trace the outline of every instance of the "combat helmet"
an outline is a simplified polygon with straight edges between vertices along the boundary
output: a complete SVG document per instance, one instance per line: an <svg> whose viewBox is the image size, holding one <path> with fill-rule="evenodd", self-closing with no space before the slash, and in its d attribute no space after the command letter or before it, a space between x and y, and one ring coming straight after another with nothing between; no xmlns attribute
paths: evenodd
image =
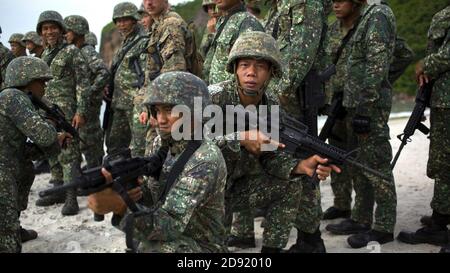
<svg viewBox="0 0 450 273"><path fill-rule="evenodd" d="M202 5L203 8L205 12L208 12L207 7L211 5L216 5L215 0L203 0Z"/></svg>
<svg viewBox="0 0 450 273"><path fill-rule="evenodd" d="M116 20L121 18L125 18L127 17L135 19L137 22L141 19L138 13L138 8L133 3L129 2L123 2L115 6L113 14L113 20L116 24Z"/></svg>
<svg viewBox="0 0 450 273"><path fill-rule="evenodd" d="M67 30L73 31L75 34L83 36L89 33L89 24L87 20L83 17L78 15L72 15L70 16L69 16L64 19L64 23Z"/></svg>
<svg viewBox="0 0 450 273"><path fill-rule="evenodd" d="M26 46L24 42L22 40L24 36L24 35L19 33L15 33L11 35L8 42L11 43L17 43L21 45L23 47L25 47Z"/></svg>
<svg viewBox="0 0 450 273"><path fill-rule="evenodd" d="M37 26L36 31L39 35L42 35L42 31L41 29L43 24L47 22L53 22L60 26L60 27L64 33L65 32L65 28L63 18L58 12L49 10L50 11L45 11L41 13L39 17Z"/></svg>
<svg viewBox="0 0 450 273"><path fill-rule="evenodd" d="M227 64L227 71L232 74L236 73L235 69L238 60L244 58L253 58L265 60L271 63L272 67L273 75L281 79L283 71L281 59L281 54L276 43L275 39L271 36L263 32L252 31L250 32L246 32L239 37L235 43L230 53Z"/></svg>
<svg viewBox="0 0 450 273"><path fill-rule="evenodd" d="M96 36L93 32L89 32L89 33L85 35L85 42L89 45L93 46L94 47L98 45L98 41Z"/></svg>
<svg viewBox="0 0 450 273"><path fill-rule="evenodd" d="M34 43L35 45L42 46L42 40L40 36L34 31L29 31L31 32L27 32L22 39L23 42L30 41Z"/></svg>
<svg viewBox="0 0 450 273"><path fill-rule="evenodd" d="M8 88L17 87L21 87L25 86L34 80L40 79L46 81L50 80L53 78L49 67L44 61L38 58L29 56L25 56L16 58L9 64L6 71L5 80L4 86Z"/></svg>
<svg viewBox="0 0 450 273"><path fill-rule="evenodd" d="M161 75L152 82L149 86L148 96L144 102L144 105L149 109L157 104L174 105L172 106L181 105L186 105L189 109L194 110L194 98L202 98L202 110L206 108L206 106L210 104L210 97L206 83L195 75L185 72L169 72Z"/></svg>

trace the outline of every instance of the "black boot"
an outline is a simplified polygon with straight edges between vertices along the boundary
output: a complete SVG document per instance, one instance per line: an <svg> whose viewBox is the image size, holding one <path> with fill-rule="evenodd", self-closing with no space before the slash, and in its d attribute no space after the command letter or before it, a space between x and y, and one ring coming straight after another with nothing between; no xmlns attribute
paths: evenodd
<svg viewBox="0 0 450 273"><path fill-rule="evenodd" d="M390 242L394 241L394 237L393 233L382 232L374 230L369 230L369 231L362 233L356 234L349 237L347 241L350 246L355 249L366 247L370 242L377 242L382 245Z"/></svg>
<svg viewBox="0 0 450 273"><path fill-rule="evenodd" d="M331 224L327 226L326 225L326 230L334 234L339 235L346 235L357 234L363 232L369 231L372 227L368 224L362 224L355 221L351 219L347 219L338 224Z"/></svg>
<svg viewBox="0 0 450 273"><path fill-rule="evenodd" d="M329 207L324 214L323 219L324 220L332 220L341 218L345 218L347 219L351 217L351 210L341 210L334 207Z"/></svg>
<svg viewBox="0 0 450 273"><path fill-rule="evenodd" d="M326 248L323 240L321 237L321 233L319 229L313 234L311 234L303 232L297 229L298 233L297 240L296 244L291 247L288 251L288 253L326 253Z"/></svg>
<svg viewBox="0 0 450 273"><path fill-rule="evenodd" d="M65 194L63 193L59 193L61 194L56 194L41 198L36 201L36 206L41 207L46 207L51 206L57 204L61 204L65 202ZM63 181L55 181L54 183L54 187L58 187L63 185Z"/></svg>
<svg viewBox="0 0 450 273"><path fill-rule="evenodd" d="M34 162L34 171L35 175L50 173L50 166L48 160L44 160L42 161L38 161Z"/></svg>
<svg viewBox="0 0 450 273"><path fill-rule="evenodd" d="M420 220L420 221L423 226L428 226L429 228L432 224L432 217L430 216L423 216Z"/></svg>
<svg viewBox="0 0 450 273"><path fill-rule="evenodd" d="M78 205L76 191L74 190L68 190L66 194L65 204L62 209L62 215L65 216L72 216L77 215L79 211L79 207Z"/></svg>
<svg viewBox="0 0 450 273"><path fill-rule="evenodd" d="M244 238L240 238L235 236L230 236L227 243L228 247L235 247L243 249L255 248L256 246L255 237Z"/></svg>
<svg viewBox="0 0 450 273"><path fill-rule="evenodd" d="M33 230L27 230L21 227L20 230L21 239L22 243L29 242L27 241L35 240L38 236L37 232Z"/></svg>
<svg viewBox="0 0 450 273"><path fill-rule="evenodd" d="M283 251L279 248L274 248L266 247L262 247L261 253L264 254L272 254L280 253Z"/></svg>
<svg viewBox="0 0 450 273"><path fill-rule="evenodd" d="M434 210L431 220L431 225L420 229L413 233L401 231L397 239L400 241L409 244L430 244L440 246L446 245L449 242L447 233L448 231L447 227L448 217L449 216L440 214Z"/></svg>

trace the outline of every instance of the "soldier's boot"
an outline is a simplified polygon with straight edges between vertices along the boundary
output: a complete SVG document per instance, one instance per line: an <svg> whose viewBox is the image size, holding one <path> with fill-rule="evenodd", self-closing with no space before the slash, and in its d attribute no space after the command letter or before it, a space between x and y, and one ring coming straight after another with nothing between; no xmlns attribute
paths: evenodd
<svg viewBox="0 0 450 273"><path fill-rule="evenodd" d="M50 173L50 166L48 160L41 160L43 161L38 161L34 163L34 171L35 175L43 174L48 173Z"/></svg>
<svg viewBox="0 0 450 273"><path fill-rule="evenodd" d="M450 254L450 230L448 233L448 244L441 249L440 253L443 253Z"/></svg>
<svg viewBox="0 0 450 273"><path fill-rule="evenodd" d="M283 250L279 248L263 247L262 248L261 253L264 254L268 254L281 253L282 251Z"/></svg>
<svg viewBox="0 0 450 273"><path fill-rule="evenodd" d="M432 216L423 216L420 220L421 224L425 226L431 226L432 224ZM447 220L446 222L448 226L450 223L450 217L447 216Z"/></svg>
<svg viewBox="0 0 450 273"><path fill-rule="evenodd" d="M65 194L63 193L59 193L61 194L55 194L42 198L38 199L36 202L36 206L41 207L46 207L51 206L57 204L61 204L65 202ZM63 185L63 181L57 181L55 180L53 184L55 188Z"/></svg>
<svg viewBox="0 0 450 273"><path fill-rule="evenodd" d="M355 221L351 219L347 219L338 224L331 224L327 226L326 225L326 230L334 234L339 235L347 235L356 234L368 231L371 229L371 225L367 224L362 224Z"/></svg>
<svg viewBox="0 0 450 273"><path fill-rule="evenodd" d="M400 241L409 244L430 244L440 246L447 245L445 244L449 243L448 237L448 233L447 224L449 216L440 214L434 210L431 221L431 225L420 229L415 232L400 232L398 239Z"/></svg>
<svg viewBox="0 0 450 273"><path fill-rule="evenodd" d="M287 252L290 253L326 253L326 248L319 229L317 229L317 231L313 234L306 233L299 230L298 231L297 241L296 244L291 247Z"/></svg>
<svg viewBox="0 0 450 273"><path fill-rule="evenodd" d="M366 232L353 235L348 238L347 241L350 246L355 249L366 247L371 242L378 242L380 245L388 243L394 241L394 237L393 233L382 232L374 230L370 230Z"/></svg>
<svg viewBox="0 0 450 273"><path fill-rule="evenodd" d="M62 215L65 216L72 216L77 215L79 211L79 207L77 199L76 191L74 190L69 190L68 192L67 190L66 196L65 203L62 209Z"/></svg>
<svg viewBox="0 0 450 273"><path fill-rule="evenodd" d="M21 227L20 230L20 234L22 243L25 243L32 240L35 240L38 236L37 232L33 230L27 230Z"/></svg>
<svg viewBox="0 0 450 273"><path fill-rule="evenodd" d="M323 218L323 220L332 220L336 219L343 218L347 219L351 217L351 210L341 210L335 207L329 207L325 212Z"/></svg>
<svg viewBox="0 0 450 273"><path fill-rule="evenodd" d="M255 248L256 246L255 237L243 238L242 238L235 236L230 236L227 243L228 247L235 247L243 249Z"/></svg>

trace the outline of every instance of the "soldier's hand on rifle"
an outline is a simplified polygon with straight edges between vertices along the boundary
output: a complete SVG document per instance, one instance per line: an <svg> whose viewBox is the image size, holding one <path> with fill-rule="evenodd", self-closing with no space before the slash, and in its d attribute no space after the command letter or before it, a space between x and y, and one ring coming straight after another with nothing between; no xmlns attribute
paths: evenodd
<svg viewBox="0 0 450 273"><path fill-rule="evenodd" d="M264 134L258 130L251 130L253 131L240 132L240 142L241 146L245 148L248 152L256 156L258 156L263 152L262 149L262 145L271 145L278 148L278 149L282 149L285 148L285 145L278 142L274 140L272 140Z"/></svg>
<svg viewBox="0 0 450 273"><path fill-rule="evenodd" d="M58 133L57 137L59 146L63 148L67 147L67 145L71 143L73 138L73 136L68 133L64 132L62 133Z"/></svg>
<svg viewBox="0 0 450 273"><path fill-rule="evenodd" d="M420 87L421 87L425 84L430 82L430 80L429 76L426 75L424 69L424 65L423 61L421 61L416 64L415 72L416 74L416 80Z"/></svg>
<svg viewBox="0 0 450 273"><path fill-rule="evenodd" d="M301 161L299 163L293 172L293 174L298 174L296 175L305 174L309 176L309 177L313 177L316 172L321 182L325 180L330 176L332 171L337 173L341 173L341 169L334 165L327 165L329 159L324 159L317 155Z"/></svg>
<svg viewBox="0 0 450 273"><path fill-rule="evenodd" d="M139 117L139 120L142 125L147 125L148 123L148 113L146 112L142 112Z"/></svg>
<svg viewBox="0 0 450 273"><path fill-rule="evenodd" d="M76 129L82 128L85 124L85 120L84 117L77 113L74 117L72 121L72 126Z"/></svg>
<svg viewBox="0 0 450 273"><path fill-rule="evenodd" d="M208 33L215 33L216 31L217 18L215 17L213 17L208 20L207 25Z"/></svg>

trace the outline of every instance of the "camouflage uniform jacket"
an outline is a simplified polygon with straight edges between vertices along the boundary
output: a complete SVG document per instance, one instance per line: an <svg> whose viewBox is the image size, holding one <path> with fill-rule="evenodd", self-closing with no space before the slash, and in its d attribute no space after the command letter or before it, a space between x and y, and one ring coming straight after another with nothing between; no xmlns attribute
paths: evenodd
<svg viewBox="0 0 450 273"><path fill-rule="evenodd" d="M145 74L147 55L146 49L148 44L148 37L140 26L136 26L134 32L127 36L121 45L114 57L112 66L118 66L118 67L114 75L114 92L112 104L114 108L124 110L132 110L134 106L134 100L137 95L141 86L138 85L139 79L138 73L132 63L136 60ZM134 44L133 47L127 52L121 62L119 63L121 57L125 52L129 45Z"/></svg>
<svg viewBox="0 0 450 273"><path fill-rule="evenodd" d="M221 16L218 20L216 27L217 32L216 32L211 46L207 54L204 65L203 78L209 85L216 84L224 81L233 79L233 75L226 71L226 67L229 54L235 42L242 33L249 31L264 31L263 27L256 17L247 12L244 5L240 5L234 9L227 12L232 15L226 23L226 15ZM223 31L219 34L218 31L223 27ZM221 35L218 38L217 35Z"/></svg>
<svg viewBox="0 0 450 273"><path fill-rule="evenodd" d="M299 109L299 104L297 92L307 74L314 66L321 48L322 35L325 25L324 3L320 0L276 0L269 11L266 22L265 31L276 39L282 55L282 60L285 65L285 71L282 80L276 83L270 91L276 93L280 96L280 101L284 108L290 113L298 113Z"/></svg>
<svg viewBox="0 0 450 273"><path fill-rule="evenodd" d="M347 65L348 73L348 77L344 89L344 98L343 105L348 108L356 108L356 114L364 116L372 116L373 111L377 108L381 108L390 111L392 103L392 91L389 81L388 83L389 68L393 58L393 54L395 46L396 30L396 26L395 17L391 9L385 5L378 5L370 9L366 4L362 11L363 16L359 26L350 42L350 54Z"/></svg>
<svg viewBox="0 0 450 273"><path fill-rule="evenodd" d="M57 134L55 129L51 125L41 118L30 100L24 92L17 89L7 88L0 93L0 174L6 170L9 172L13 171L17 177L20 173L20 167L27 161L34 159L33 154L30 154L32 147L25 144L28 138L44 152L48 155L56 155L61 151L57 142Z"/></svg>
<svg viewBox="0 0 450 273"><path fill-rule="evenodd" d="M54 51L59 50L51 63L50 67L53 78L48 84L45 97L52 103L59 105L63 110L70 109L70 112L75 112L86 117L88 103L90 98L91 92L89 80L88 69L86 61L80 50L75 45L66 45L63 43L59 43L53 48L47 47L42 55L42 59L48 63L51 55L54 54Z"/></svg>
<svg viewBox="0 0 450 273"><path fill-rule="evenodd" d="M8 65L14 58L14 56L11 51L7 48L1 43L0 44L0 88L1 90L4 80L5 82L5 78L6 70Z"/></svg>
<svg viewBox="0 0 450 273"><path fill-rule="evenodd" d="M214 33L209 33L207 28L206 30L205 28L205 32L202 39L200 47L200 53L203 58L204 59L205 59L210 48L212 44L214 37Z"/></svg>
<svg viewBox="0 0 450 273"><path fill-rule="evenodd" d="M218 147L210 142L204 142L189 160L181 174L177 179L168 194L165 203L155 213L136 218L135 223L136 237L143 245L144 250L157 248L162 244L174 242L184 237L194 240L202 248L202 252L225 252L225 230L223 222L224 214L224 193L227 174L225 161ZM145 204L148 208L153 206L151 200L159 200L171 169L187 147L188 141L164 141L171 147L158 180L150 178L143 188ZM161 138L159 137L154 141L153 152L161 146ZM123 229L125 221L121 221L121 226Z"/></svg>
<svg viewBox="0 0 450 273"><path fill-rule="evenodd" d="M108 83L110 78L110 74L104 62L101 58L98 52L96 52L93 46L87 44L80 49L87 62L89 69L90 80L91 88L93 94L91 95L95 96L99 94L103 94L103 90Z"/></svg>
<svg viewBox="0 0 450 273"><path fill-rule="evenodd" d="M425 74L431 76L435 81L434 88L432 93L431 104L432 107L441 108L450 108L450 6L447 7L435 15L432 21L428 34L429 44L426 58L424 60Z"/></svg>
<svg viewBox="0 0 450 273"><path fill-rule="evenodd" d="M290 180L293 169L298 165L298 160L282 152L275 152L266 157L259 159L252 155L246 150L241 147L240 142L237 138L237 133L219 137L215 137L214 142L221 148L226 160L230 178L242 176L254 172L258 170L255 165L261 164L267 173L283 180ZM236 106L241 105L240 98L238 93L236 81L226 81L209 87L210 95L213 103L224 109L228 105ZM278 104L264 95L261 105L267 106L269 114L272 107Z"/></svg>

